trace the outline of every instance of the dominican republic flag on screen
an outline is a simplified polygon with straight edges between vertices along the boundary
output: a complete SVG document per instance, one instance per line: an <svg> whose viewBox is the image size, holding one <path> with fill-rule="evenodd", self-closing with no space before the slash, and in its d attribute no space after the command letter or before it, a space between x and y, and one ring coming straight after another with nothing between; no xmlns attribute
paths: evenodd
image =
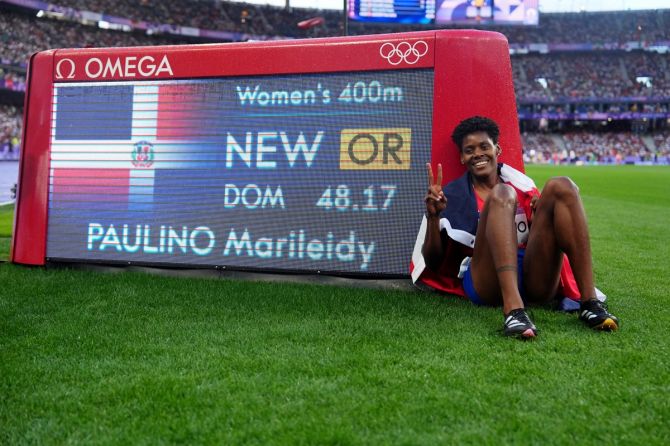
<svg viewBox="0 0 670 446"><path fill-rule="evenodd" d="M156 169L178 168L182 161L186 161L187 154L179 154L165 145L171 140L183 140L189 133L189 129L183 125L197 104L188 101L194 84L173 84L145 83L139 85L121 84L71 84L54 87L51 142L50 203L58 202L60 207L127 210L132 211L152 210Z"/></svg>

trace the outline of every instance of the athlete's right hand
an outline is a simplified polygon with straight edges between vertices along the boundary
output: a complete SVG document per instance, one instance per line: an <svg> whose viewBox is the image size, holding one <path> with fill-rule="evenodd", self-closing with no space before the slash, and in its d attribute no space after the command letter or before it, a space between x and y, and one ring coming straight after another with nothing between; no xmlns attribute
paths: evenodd
<svg viewBox="0 0 670 446"><path fill-rule="evenodd" d="M439 216L442 211L447 207L447 200L442 189L442 164L437 164L437 178L434 177L432 167L430 163L426 163L429 183L428 191L425 197L426 209L426 216Z"/></svg>

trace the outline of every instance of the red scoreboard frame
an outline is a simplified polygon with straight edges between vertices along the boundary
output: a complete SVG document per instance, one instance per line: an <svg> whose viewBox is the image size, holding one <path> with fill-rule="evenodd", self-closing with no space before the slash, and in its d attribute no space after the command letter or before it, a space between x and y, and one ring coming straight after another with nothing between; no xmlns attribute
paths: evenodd
<svg viewBox="0 0 670 446"><path fill-rule="evenodd" d="M458 150L450 139L450 134L458 122L473 115L483 115L494 119L501 128L500 144L505 148L500 160L523 171L522 155L508 43L503 35L495 32L468 30L443 30L410 33L284 41L122 48L68 49L49 50L32 55L29 65L19 177L19 185L10 258L12 262L31 265L44 265L46 260L52 116L55 83L117 81L147 81L239 76L359 72L428 68L434 69L431 160L444 166L444 183L459 176L464 169L459 160Z"/></svg>

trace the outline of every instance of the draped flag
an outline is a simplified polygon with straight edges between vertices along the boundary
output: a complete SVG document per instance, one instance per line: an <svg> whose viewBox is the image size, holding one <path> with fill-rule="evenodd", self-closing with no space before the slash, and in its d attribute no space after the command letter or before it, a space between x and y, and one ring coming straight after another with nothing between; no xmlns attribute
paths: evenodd
<svg viewBox="0 0 670 446"><path fill-rule="evenodd" d="M459 276L461 263L464 258L472 255L478 218L476 199L468 178L464 175L448 184L444 189L449 207L441 214L440 229L446 231L450 240L447 247L443 263L437 272L428 268L423 257L422 250L427 228L427 221L424 217L418 233L410 264L410 272L413 282L422 284L438 291L465 296ZM514 187L522 208L530 210L530 197L540 194L531 178L507 165L501 164L498 171L502 181ZM563 311L577 311L580 294L568 259L565 255L561 272L559 292L563 298L560 307ZM596 288L597 297L601 300L605 300L605 295ZM523 234L518 234L520 242ZM528 222L531 216L526 215ZM524 239L527 240L527 232Z"/></svg>

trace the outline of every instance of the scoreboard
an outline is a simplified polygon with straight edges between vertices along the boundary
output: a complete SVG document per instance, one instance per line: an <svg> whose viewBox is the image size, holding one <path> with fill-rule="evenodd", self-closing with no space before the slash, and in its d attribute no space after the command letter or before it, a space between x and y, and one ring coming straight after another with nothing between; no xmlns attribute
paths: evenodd
<svg viewBox="0 0 670 446"><path fill-rule="evenodd" d="M435 18L436 4L435 0L348 0L348 14L350 19L358 21L375 22L387 22L421 24L429 24L433 22Z"/></svg>
<svg viewBox="0 0 670 446"><path fill-rule="evenodd" d="M435 23L439 25L453 24L462 25L522 25L537 26L539 22L539 0L438 0L435 18Z"/></svg>
<svg viewBox="0 0 670 446"><path fill-rule="evenodd" d="M36 54L31 60L12 259L16 263L83 262L297 272L378 277L407 277L409 260L423 212L426 184L425 163L443 162L447 181L462 173L457 151L447 137L458 121L473 114L485 114L501 122L507 162L520 168L521 158L507 41L497 33L474 31L433 31L407 34L281 42L114 49L58 50Z"/></svg>
<svg viewBox="0 0 670 446"><path fill-rule="evenodd" d="M407 265L406 252L412 240L402 236L415 230L417 216L421 216L423 201L416 199L424 188L423 167L430 159L433 77L432 69L224 78L151 82L68 84L55 86L47 256L107 260L133 259L146 262L216 264L298 270L328 270L351 273L405 273ZM72 238L86 233L86 250Z"/></svg>
<svg viewBox="0 0 670 446"><path fill-rule="evenodd" d="M539 15L538 0L347 0L348 15L351 20L366 22L381 22L415 24L459 25L526 25L537 26L539 22Z"/></svg>

